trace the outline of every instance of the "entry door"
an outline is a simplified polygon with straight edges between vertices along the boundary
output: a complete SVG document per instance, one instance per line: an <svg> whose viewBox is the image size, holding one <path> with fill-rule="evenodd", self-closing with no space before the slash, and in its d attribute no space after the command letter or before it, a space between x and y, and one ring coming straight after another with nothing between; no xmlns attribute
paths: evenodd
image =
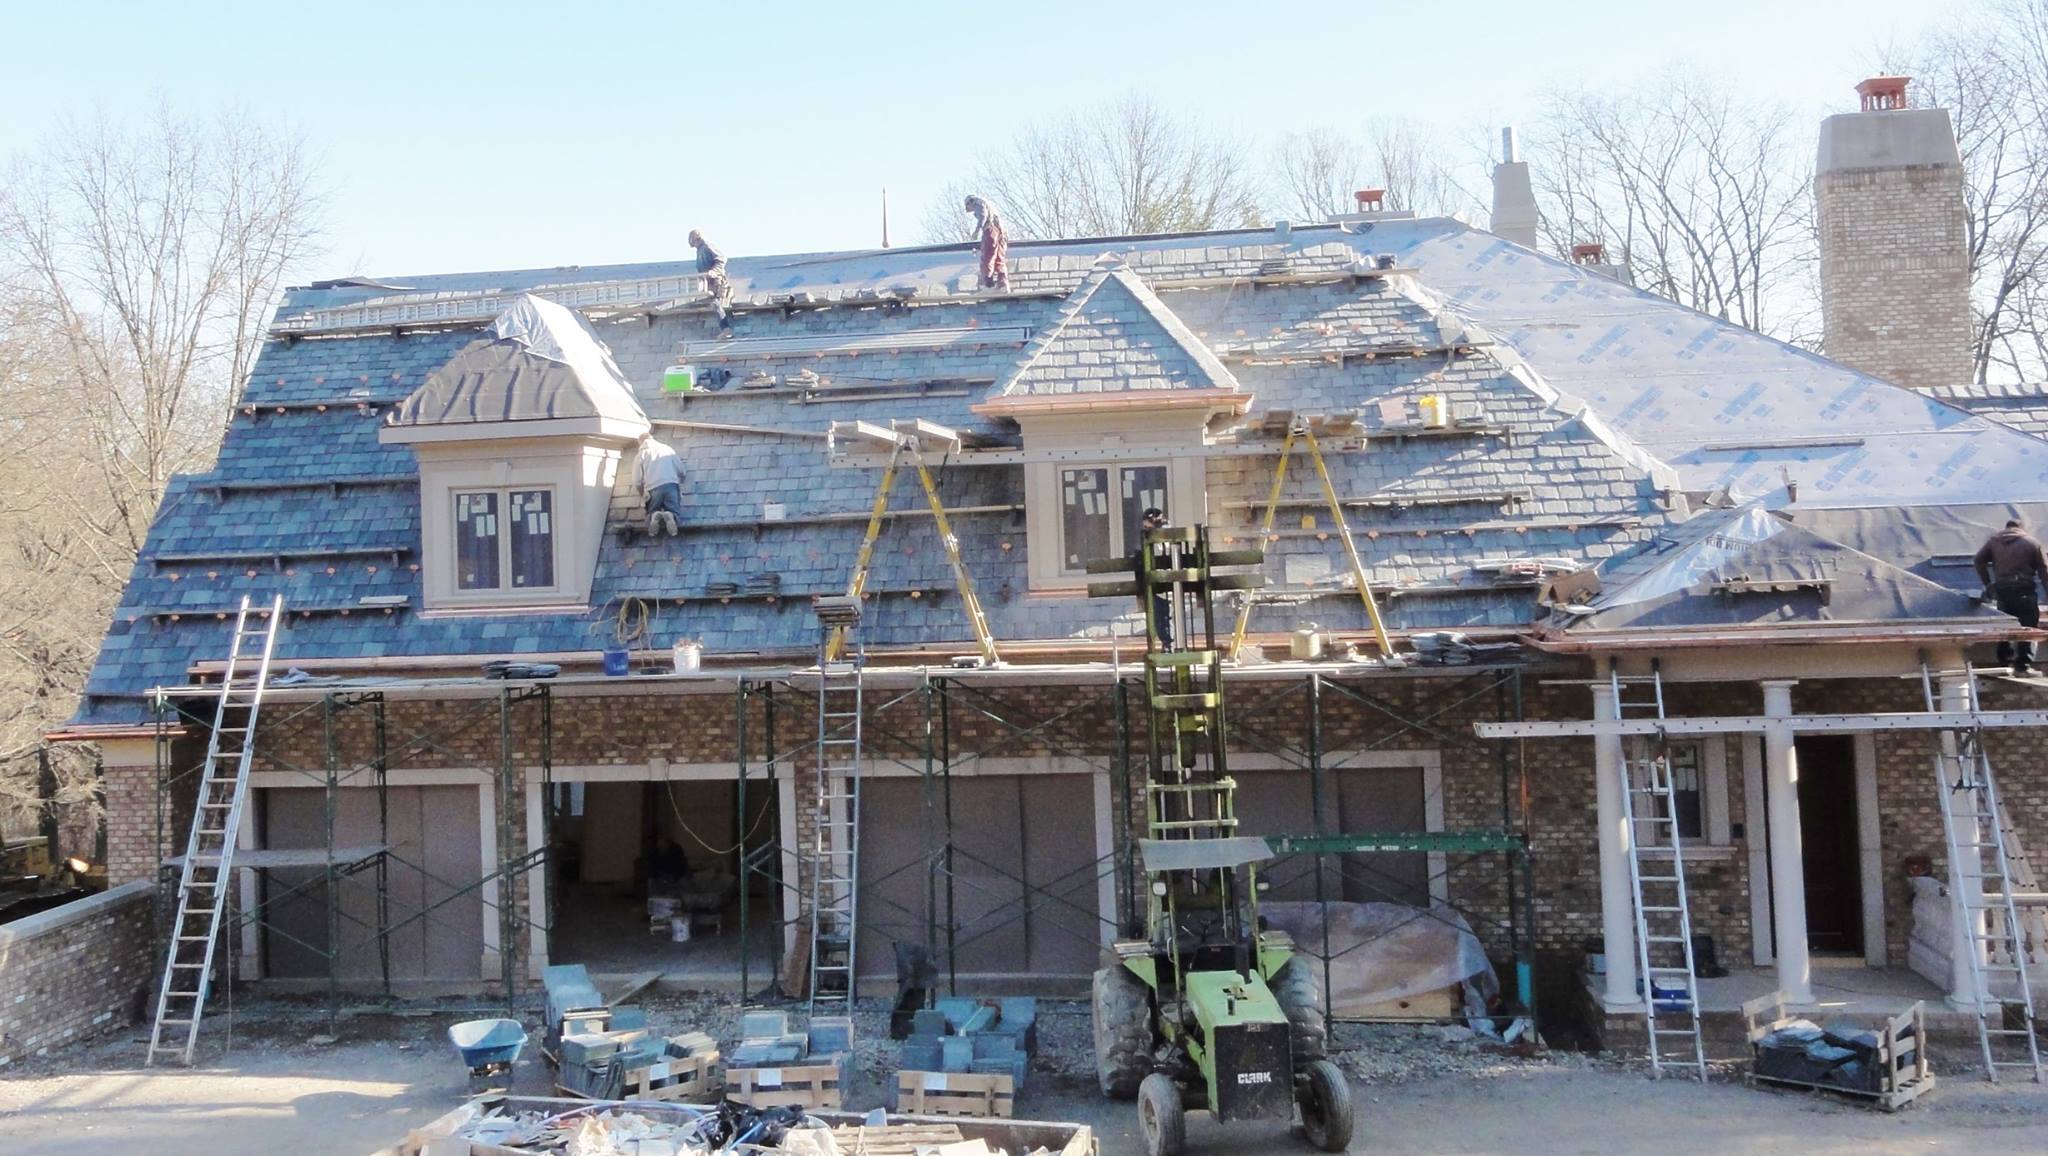
<svg viewBox="0 0 2048 1156"><path fill-rule="evenodd" d="M1864 950L1854 740L1846 735L1801 735L1796 740L1802 856L1809 948L1816 952L1859 954Z"/></svg>

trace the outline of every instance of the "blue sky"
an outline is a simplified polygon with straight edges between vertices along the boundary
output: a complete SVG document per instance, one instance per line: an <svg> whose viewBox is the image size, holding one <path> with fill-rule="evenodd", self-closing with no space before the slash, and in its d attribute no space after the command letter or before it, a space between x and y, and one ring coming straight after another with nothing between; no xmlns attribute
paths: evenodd
<svg viewBox="0 0 2048 1156"><path fill-rule="evenodd" d="M878 244L881 188L888 187L897 242L916 240L920 215L941 186L1032 122L1135 92L1249 138L1316 124L1352 129L1372 115L1404 116L1436 127L1462 146L1559 86L1621 84L1685 63L1819 117L1853 105L1852 84L1872 70L1882 45L1902 41L1958 10L1965 0L1729 0L1699 5L1588 0L1403 4L1085 3L951 4L765 3L724 5L583 3L102 4L73 0L10 13L0 53L0 153L28 150L64 115L101 109L114 118L144 117L162 96L181 112L204 114L232 104L304 135L329 192L327 253L307 275L359 272L379 275L664 259L686 254L686 231L698 225L731 253L791 252Z"/></svg>

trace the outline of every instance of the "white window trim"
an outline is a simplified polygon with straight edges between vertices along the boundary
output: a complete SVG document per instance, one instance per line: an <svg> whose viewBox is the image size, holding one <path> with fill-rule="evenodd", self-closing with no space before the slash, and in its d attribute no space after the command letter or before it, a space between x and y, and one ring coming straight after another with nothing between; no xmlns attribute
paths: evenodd
<svg viewBox="0 0 2048 1156"><path fill-rule="evenodd" d="M1083 572L1066 570L1061 472L1068 470L1096 468L1108 470L1114 495L1122 468L1162 466L1167 470L1167 515L1174 524L1191 525L1207 520L1204 459L1196 455L1174 455L1164 448L1157 456L1125 459L1101 459L1078 454L1066 461L1026 463L1027 542L1049 544L1029 551L1030 589L1046 591L1070 591L1084 588L1091 578ZM1122 529L1112 521L1112 546Z"/></svg>
<svg viewBox="0 0 2048 1156"><path fill-rule="evenodd" d="M512 483L498 485L453 485L446 490L451 531L450 563L458 570L450 575L450 605L466 605L480 603L503 604L507 597L537 596L544 600L561 592L562 563L560 534L562 497L559 487L552 482ZM455 505L464 495L495 494L498 499L498 574L501 584L493 587L462 587L460 580L460 558L456 543ZM510 586L513 564L511 498L514 493L528 493L544 490L549 496L549 570L553 580L548 586Z"/></svg>
<svg viewBox="0 0 2048 1156"><path fill-rule="evenodd" d="M1699 749L1701 836L1685 838L1684 853L1707 859L1721 858L1733 854L1725 849L1732 845L1728 789L1726 735L1706 735L1690 740L1672 740L1674 746L1682 742L1696 743ZM1640 820L1636 823L1635 841L1647 857L1668 856L1668 844L1662 825ZM1645 757L1647 739L1631 736L1623 740L1630 745L1627 756L1630 761Z"/></svg>

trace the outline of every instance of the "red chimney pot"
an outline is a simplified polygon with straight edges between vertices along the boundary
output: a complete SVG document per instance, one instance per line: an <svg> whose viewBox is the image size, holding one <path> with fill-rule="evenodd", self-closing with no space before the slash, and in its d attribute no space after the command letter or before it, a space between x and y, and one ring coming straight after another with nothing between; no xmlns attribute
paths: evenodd
<svg viewBox="0 0 2048 1156"><path fill-rule="evenodd" d="M1903 76L1880 76L1867 79L1856 85L1862 111L1875 111L1904 109L1910 107L1907 95L1907 88L1911 78Z"/></svg>
<svg viewBox="0 0 2048 1156"><path fill-rule="evenodd" d="M1604 264L1604 244L1600 242L1587 242L1572 245L1570 252L1572 262L1579 264Z"/></svg>
<svg viewBox="0 0 2048 1156"><path fill-rule="evenodd" d="M1354 195L1359 211L1363 212L1382 211L1385 192L1384 188L1367 188L1355 191Z"/></svg>

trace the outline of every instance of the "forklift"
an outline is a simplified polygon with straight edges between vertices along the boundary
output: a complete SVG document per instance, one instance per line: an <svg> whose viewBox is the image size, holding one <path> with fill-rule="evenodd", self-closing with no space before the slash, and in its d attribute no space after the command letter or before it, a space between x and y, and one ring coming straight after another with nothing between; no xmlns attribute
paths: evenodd
<svg viewBox="0 0 2048 1156"><path fill-rule="evenodd" d="M1345 1151L1353 1133L1353 1102L1344 1074L1327 1056L1327 1022L1313 971L1285 933L1260 926L1258 865L1274 855L1266 840L1236 834L1235 783L1227 770L1222 653L1217 646L1212 594L1256 588L1259 574L1216 570L1259 565L1263 550L1211 551L1205 526L1148 528L1133 556L1090 561L1088 572L1129 576L1088 585L1091 596L1138 598L1148 628L1143 684L1152 719L1146 798L1147 837L1139 841L1147 892L1145 936L1114 942L1111 963L1093 975L1093 1036L1100 1086L1108 1097L1137 1100L1141 1128L1150 1156L1173 1156L1184 1149L1186 1113L1205 1110L1217 1121L1270 1120L1299 1125L1310 1144L1325 1152Z"/></svg>

